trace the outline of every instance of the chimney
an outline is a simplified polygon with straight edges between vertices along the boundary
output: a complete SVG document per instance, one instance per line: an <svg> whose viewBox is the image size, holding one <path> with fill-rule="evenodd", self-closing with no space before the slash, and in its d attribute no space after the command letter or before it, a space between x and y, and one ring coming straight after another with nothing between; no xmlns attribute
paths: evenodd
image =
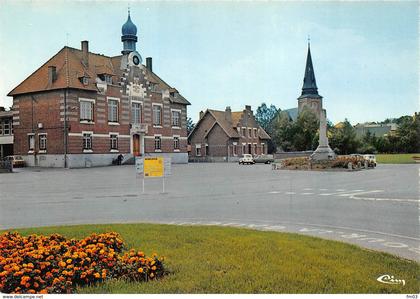
<svg viewBox="0 0 420 299"><path fill-rule="evenodd" d="M246 105L245 108L245 110L249 111L250 113L251 111L251 106L250 105Z"/></svg>
<svg viewBox="0 0 420 299"><path fill-rule="evenodd" d="M152 67L152 57L147 57L146 60L146 68L152 72L153 72Z"/></svg>
<svg viewBox="0 0 420 299"><path fill-rule="evenodd" d="M82 61L85 66L88 66L89 62L88 56L89 51L88 40L87 42L86 40L81 42L82 57Z"/></svg>
<svg viewBox="0 0 420 299"><path fill-rule="evenodd" d="M56 66L48 66L48 82L50 86L53 82L55 82L57 76L56 71Z"/></svg>
<svg viewBox="0 0 420 299"><path fill-rule="evenodd" d="M199 114L199 119L202 119L203 115L204 117L204 112L202 111L200 111Z"/></svg>
<svg viewBox="0 0 420 299"><path fill-rule="evenodd" d="M227 106L225 110L225 119L229 122L231 123L232 122L232 118L231 107L229 106Z"/></svg>

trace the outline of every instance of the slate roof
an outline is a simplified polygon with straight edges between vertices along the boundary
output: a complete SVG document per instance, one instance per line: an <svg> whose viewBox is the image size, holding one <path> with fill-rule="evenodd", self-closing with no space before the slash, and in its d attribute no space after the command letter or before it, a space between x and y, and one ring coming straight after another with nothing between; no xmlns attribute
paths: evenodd
<svg viewBox="0 0 420 299"><path fill-rule="evenodd" d="M223 129L229 138L239 138L241 137L236 128L237 125L242 117L243 111L235 112L231 112L232 118L232 122L229 122L226 118L226 112L217 110L207 109L202 118L197 122L196 129L202 119L204 119L207 113L211 114L214 118L216 123ZM262 139L272 139L265 131L262 127L259 127L259 137ZM190 135L195 131L193 130ZM208 130L209 133L212 130Z"/></svg>
<svg viewBox="0 0 420 299"><path fill-rule="evenodd" d="M296 107L297 108L292 108L284 110L283 110L279 113L286 113L292 121L296 121L298 117L298 108Z"/></svg>
<svg viewBox="0 0 420 299"><path fill-rule="evenodd" d="M302 96L305 95L318 95L318 91L313 67L310 49L310 45L308 43L308 50L306 63L304 80L302 90Z"/></svg>
<svg viewBox="0 0 420 299"><path fill-rule="evenodd" d="M14 96L19 94L67 88L86 90L97 92L96 81L96 77L101 74L107 74L113 76L113 83L118 82L122 72L120 69L121 59L122 55L111 57L89 52L88 55L88 66L84 65L82 61L83 52L79 49L71 48L66 46L40 67L10 92L7 96ZM190 104L176 89L170 86L158 76L146 68L145 69L148 80L158 85L159 89L168 89L174 93L170 98L172 102L188 105ZM56 66L56 80L50 84L48 80L48 66ZM88 84L84 85L79 79L84 76L91 78Z"/></svg>

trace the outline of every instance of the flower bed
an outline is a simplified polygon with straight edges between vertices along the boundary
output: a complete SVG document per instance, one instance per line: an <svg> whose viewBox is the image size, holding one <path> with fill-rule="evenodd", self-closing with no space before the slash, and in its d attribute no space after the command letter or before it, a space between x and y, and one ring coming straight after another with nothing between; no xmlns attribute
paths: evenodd
<svg viewBox="0 0 420 299"><path fill-rule="evenodd" d="M73 293L76 287L99 282L107 279L120 277L135 281L145 281L158 278L167 273L163 264L163 257L159 258L155 253L150 257L146 257L144 253L140 251L131 250L123 254L124 244L119 234L112 232L103 234L93 234L81 240L69 239L57 234L48 236L38 235L32 235L25 237L17 233L5 233L0 236L0 291L4 293Z"/></svg>
<svg viewBox="0 0 420 299"><path fill-rule="evenodd" d="M308 170L312 169L314 170L329 169L333 169L348 168L350 162L352 169L361 168L365 167L365 162L369 163L368 167L374 167L374 165L366 160L360 156L338 156L335 160L315 161L311 161L309 157L288 158L280 161L280 169L297 170Z"/></svg>

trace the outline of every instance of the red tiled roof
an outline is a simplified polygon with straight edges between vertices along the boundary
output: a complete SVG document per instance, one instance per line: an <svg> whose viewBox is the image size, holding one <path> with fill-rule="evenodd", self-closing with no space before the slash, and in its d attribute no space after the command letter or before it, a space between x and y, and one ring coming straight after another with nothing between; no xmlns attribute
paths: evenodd
<svg viewBox="0 0 420 299"><path fill-rule="evenodd" d="M11 91L7 96L14 96L19 94L67 88L71 88L94 91L98 91L96 84L97 75L104 74L121 77L122 73L120 69L121 59L121 55L113 57L88 52L88 66L83 64L83 52L78 49L68 47L64 47L60 51ZM148 80L158 85L159 89L168 89L177 93L171 100L180 104L190 105L190 103L177 92L178 91L170 86L154 73L146 68ZM49 84L48 77L48 66L56 66L56 80L51 84ZM79 79L84 76L89 77L89 82L86 86Z"/></svg>

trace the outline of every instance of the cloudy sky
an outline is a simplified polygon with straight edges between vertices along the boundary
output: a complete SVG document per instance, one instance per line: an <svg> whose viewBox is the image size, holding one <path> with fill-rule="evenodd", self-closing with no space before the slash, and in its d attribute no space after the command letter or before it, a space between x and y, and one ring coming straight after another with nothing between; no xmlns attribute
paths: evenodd
<svg viewBox="0 0 420 299"><path fill-rule="evenodd" d="M6 94L66 45L79 49L81 40L89 40L89 47L92 52L113 56L119 54L122 48L120 38L122 24L126 21L128 3L131 8L132 21L138 26L138 50L143 57L153 56L153 70L167 82L178 89L192 104L189 108L189 114L196 122L199 111L207 108L222 109L229 105L234 110L242 110L244 105L252 105L254 110L263 102L285 109L296 107L302 86L307 49L307 40L310 35L312 56L319 93L323 96L329 119L336 123L347 118L353 123L379 120L419 112L419 39L418 26L419 8L416 1L381 2L363 1L350 2L346 1L287 1L209 2L165 1L14 1L0 0L0 106L10 107L13 101Z"/></svg>

